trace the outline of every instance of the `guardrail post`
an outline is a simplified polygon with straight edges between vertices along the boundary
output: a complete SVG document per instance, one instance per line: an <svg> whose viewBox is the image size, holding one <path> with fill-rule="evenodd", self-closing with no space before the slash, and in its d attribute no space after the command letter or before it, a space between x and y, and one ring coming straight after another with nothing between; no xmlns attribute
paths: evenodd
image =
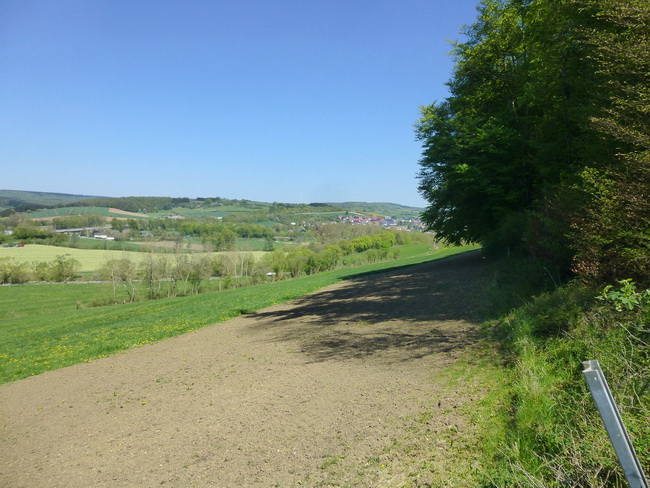
<svg viewBox="0 0 650 488"><path fill-rule="evenodd" d="M583 373L595 402L628 483L631 488L648 488L648 483L628 434L626 430L604 375L597 360L583 361L584 368Z"/></svg>

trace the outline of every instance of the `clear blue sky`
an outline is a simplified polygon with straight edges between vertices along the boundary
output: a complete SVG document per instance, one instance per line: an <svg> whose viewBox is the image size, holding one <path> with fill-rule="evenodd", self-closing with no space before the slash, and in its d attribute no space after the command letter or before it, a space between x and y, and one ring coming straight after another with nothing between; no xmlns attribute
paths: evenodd
<svg viewBox="0 0 650 488"><path fill-rule="evenodd" d="M460 40L462 26L476 20L476 0L0 0L0 189L27 190L109 196L157 196L218 197L298 203L351 201L388 202L417 206L425 205L417 190L418 161L421 149L412 132L421 106L445 98L452 67L450 40Z"/></svg>

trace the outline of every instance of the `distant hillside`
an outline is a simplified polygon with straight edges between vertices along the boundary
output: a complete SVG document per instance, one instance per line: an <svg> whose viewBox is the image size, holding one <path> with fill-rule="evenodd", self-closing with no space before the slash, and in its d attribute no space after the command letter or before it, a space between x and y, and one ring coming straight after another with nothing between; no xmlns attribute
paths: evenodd
<svg viewBox="0 0 650 488"><path fill-rule="evenodd" d="M68 194L58 193L43 192L8 190L0 190L0 207L5 208L12 208L18 211L34 210L51 207L66 205L99 197L93 196Z"/></svg>
<svg viewBox="0 0 650 488"><path fill-rule="evenodd" d="M331 204L352 212L357 212L367 214L374 214L384 216L390 216L400 218L419 218L424 209L423 208L411 207L392 203L380 202L369 203L363 202L344 202L342 203Z"/></svg>
<svg viewBox="0 0 650 488"><path fill-rule="evenodd" d="M419 218L424 209L385 202L353 202L331 203L294 204L254 202L246 200L229 200L218 197L193 199L185 198L159 197L122 197L118 198L43 192L7 190L0 190L0 209L11 209L20 212L66 207L73 207L85 206L115 208L125 211L150 213L154 212L167 211L182 206L189 210L199 207L209 208L228 206L238 207L239 211L266 211L270 208L276 213L281 210L288 212L292 210L305 212L315 210L335 212L355 212L370 215L390 216L400 218ZM72 212L65 212L66 216Z"/></svg>
<svg viewBox="0 0 650 488"><path fill-rule="evenodd" d="M50 219L55 218L88 215L96 215L111 218L130 218L137 219L148 218L148 215L124 211L110 207L88 206L66 206L46 209L42 209L28 212L27 216L31 219Z"/></svg>

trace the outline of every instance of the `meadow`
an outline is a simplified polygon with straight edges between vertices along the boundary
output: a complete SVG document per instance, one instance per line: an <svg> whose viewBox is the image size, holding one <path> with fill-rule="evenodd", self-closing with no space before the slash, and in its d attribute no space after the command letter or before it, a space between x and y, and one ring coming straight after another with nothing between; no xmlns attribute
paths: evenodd
<svg viewBox="0 0 650 488"><path fill-rule="evenodd" d="M268 206L262 205L254 207L247 207L232 205L221 205L217 207L201 207L195 208L179 207L175 207L170 210L166 210L157 212L152 212L147 215L151 218L164 218L176 215L180 215L188 217L225 217L237 214L249 214L267 210Z"/></svg>
<svg viewBox="0 0 650 488"><path fill-rule="evenodd" d="M58 255L68 255L80 262L81 266L80 271L83 273L92 272L99 268L106 260L115 258L117 259L127 257L135 262L139 262L145 254L140 252L115 250L93 249L82 249L34 244L27 244L23 247L0 247L0 258L10 258L17 261L30 263L34 262L53 261ZM94 240L92 242L102 242Z"/></svg>
<svg viewBox="0 0 650 488"><path fill-rule="evenodd" d="M103 265L107 260L127 258L138 264L148 255L143 250L150 248L162 249L172 253L175 243L146 242L131 246L135 249L142 249L138 251L128 251L109 249L72 248L37 244L27 244L23 247L0 247L0 258L10 258L17 261L29 263L38 262L49 262L55 260L57 256L68 255L80 262L80 271L83 275L87 276L93 273ZM239 244L242 251L250 252L258 259L263 252L261 250L264 244L263 240L242 240ZM237 251L223 251L216 253L199 252L194 254L201 255L210 255L219 254L224 255L231 254ZM110 241L100 241L95 239L83 239L79 242L88 242L100 244L104 242L110 244Z"/></svg>
<svg viewBox="0 0 650 488"><path fill-rule="evenodd" d="M356 275L386 270L442 258L477 248L470 246L428 250L420 246L410 246L397 260L332 271L288 280L241 288L181 297L126 304L87 308L92 302L112 294L110 284L52 284L0 286L0 383L5 383L48 371L110 355L131 348L181 334L305 295L318 289Z"/></svg>

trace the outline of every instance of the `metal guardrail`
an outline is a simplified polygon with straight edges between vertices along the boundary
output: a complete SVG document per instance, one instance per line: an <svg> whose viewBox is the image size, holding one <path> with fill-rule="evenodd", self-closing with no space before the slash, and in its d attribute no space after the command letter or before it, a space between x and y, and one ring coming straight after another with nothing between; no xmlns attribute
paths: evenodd
<svg viewBox="0 0 650 488"><path fill-rule="evenodd" d="M584 368L583 373L613 446L630 488L648 488L648 483L621 417L604 375L597 360L583 361Z"/></svg>

